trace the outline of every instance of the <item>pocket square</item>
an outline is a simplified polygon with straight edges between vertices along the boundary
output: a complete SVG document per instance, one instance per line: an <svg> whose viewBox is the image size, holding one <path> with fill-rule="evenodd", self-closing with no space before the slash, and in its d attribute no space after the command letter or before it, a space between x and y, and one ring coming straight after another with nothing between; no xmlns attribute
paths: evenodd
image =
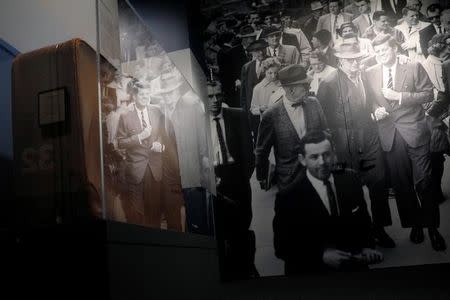
<svg viewBox="0 0 450 300"><path fill-rule="evenodd" d="M352 213L354 213L359 210L359 206L356 207L352 209Z"/></svg>

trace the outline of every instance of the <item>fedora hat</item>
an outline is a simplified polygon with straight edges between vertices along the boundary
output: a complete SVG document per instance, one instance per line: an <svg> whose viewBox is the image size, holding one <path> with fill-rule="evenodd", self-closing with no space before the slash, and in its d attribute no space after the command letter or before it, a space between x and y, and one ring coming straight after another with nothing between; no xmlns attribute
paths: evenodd
<svg viewBox="0 0 450 300"><path fill-rule="evenodd" d="M237 37L243 38L250 37L256 37L257 35L257 33L251 25L245 25L241 27L239 32L237 35Z"/></svg>
<svg viewBox="0 0 450 300"><path fill-rule="evenodd" d="M278 74L278 78L282 86L301 84L308 83L308 84L312 81L312 77L308 75L304 67L300 65L294 64L285 67L280 70Z"/></svg>
<svg viewBox="0 0 450 300"><path fill-rule="evenodd" d="M268 47L268 43L264 40L260 39L261 40L252 41L254 42L250 43L246 50L251 52L252 51L260 50L264 49Z"/></svg>
<svg viewBox="0 0 450 300"><path fill-rule="evenodd" d="M362 52L361 51L359 45L356 43L349 43L343 42L345 43L339 44L336 48L335 46L335 51L334 55L338 58L351 59L356 58L360 58L366 55L366 53Z"/></svg>
<svg viewBox="0 0 450 300"><path fill-rule="evenodd" d="M270 35L277 34L281 34L281 29L276 27L277 26L268 26L263 30L261 34L261 38L264 38Z"/></svg>
<svg viewBox="0 0 450 300"><path fill-rule="evenodd" d="M324 8L323 7L322 3L319 1L314 1L312 2L311 3L311 10L314 11L320 9Z"/></svg>

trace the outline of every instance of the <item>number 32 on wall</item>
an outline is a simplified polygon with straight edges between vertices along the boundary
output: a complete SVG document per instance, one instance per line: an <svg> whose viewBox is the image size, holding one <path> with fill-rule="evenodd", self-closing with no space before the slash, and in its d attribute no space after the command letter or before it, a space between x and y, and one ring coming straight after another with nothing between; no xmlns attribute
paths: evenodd
<svg viewBox="0 0 450 300"><path fill-rule="evenodd" d="M54 171L54 164L53 145L49 144L44 144L37 149L32 147L24 149L22 153L22 173L25 174L33 173L43 171Z"/></svg>

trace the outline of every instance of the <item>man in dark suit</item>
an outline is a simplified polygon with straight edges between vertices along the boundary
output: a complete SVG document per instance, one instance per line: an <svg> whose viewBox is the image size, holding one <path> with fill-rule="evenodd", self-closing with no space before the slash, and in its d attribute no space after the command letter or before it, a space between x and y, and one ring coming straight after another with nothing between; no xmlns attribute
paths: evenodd
<svg viewBox="0 0 450 300"><path fill-rule="evenodd" d="M386 11L387 13L393 17L392 27L393 26L395 26L398 20L402 18L402 10L406 5L406 0L381 0L382 10Z"/></svg>
<svg viewBox="0 0 450 300"><path fill-rule="evenodd" d="M170 121L165 119L158 107L149 104L150 100L149 87L138 82L130 89L132 97L135 102L132 110L126 112L120 116L117 134L118 148L126 150L125 178L128 190L127 195L122 204L127 218L127 222L160 228L162 213L166 216L168 229L181 231L181 201L162 201L163 167L164 162L173 159L179 159L173 153L176 149L176 141ZM171 158L165 158L168 154Z"/></svg>
<svg viewBox="0 0 450 300"><path fill-rule="evenodd" d="M365 55L356 43L342 43L336 49L335 54L339 61L339 68L324 79L319 86L317 97L323 109L332 134L338 163L343 169L348 168L352 169L361 176L361 180L367 187L369 191L373 225L373 233L378 245L389 248L395 247L395 243L385 232L384 227L392 224L390 210L388 202L388 191L385 179L385 168L383 156L379 141L376 124L371 118L371 107L368 103L365 92L365 85L371 84L362 80L360 72L360 61Z"/></svg>
<svg viewBox="0 0 450 300"><path fill-rule="evenodd" d="M374 117L377 121L378 129L381 145L385 155L390 173L391 183L396 195L397 205L402 227L412 227L410 239L413 243L420 243L424 240L423 227L427 227L432 246L438 252L446 249L445 241L438 231L440 221L439 217L439 207L434 196L436 190L433 185L431 174L431 166L429 148L430 136L422 104L433 100L433 86L426 72L420 64L416 63L398 64L397 59L398 44L390 35L379 35L374 39L373 44L377 59L380 64L367 69L366 74L372 84L366 86L367 99L372 101Z"/></svg>
<svg viewBox="0 0 450 300"><path fill-rule="evenodd" d="M428 57L428 44L434 35L443 33L444 29L441 23L440 14L442 10L439 4L432 4L427 7L427 16L430 23L431 21L431 25L426 27L419 31L419 35L421 50L425 57Z"/></svg>
<svg viewBox="0 0 450 300"><path fill-rule="evenodd" d="M298 150L301 138L308 132L312 130L324 130L328 127L321 107L316 97L308 96L309 86L312 78L306 74L305 69L299 65L291 65L284 68L279 71L279 79L285 93L274 105L264 112L261 120L255 152L256 156L256 177L263 189L267 188L267 177L269 166L269 155L273 146L276 164L275 177L278 186L280 190L285 188L299 173L301 166L297 158Z"/></svg>
<svg viewBox="0 0 450 300"><path fill-rule="evenodd" d="M216 222L218 239L226 244L220 249L225 251L224 256L223 269L225 278L247 278L257 276L257 272L254 265L255 243L254 232L248 230L252 219L252 211L251 202L252 194L250 184L250 179L254 170L254 157L250 131L245 112L238 108L222 108L223 96L220 85L216 82L208 82L208 94L211 117L211 135L213 151L214 168L217 179L217 217Z"/></svg>
<svg viewBox="0 0 450 300"><path fill-rule="evenodd" d="M253 116L250 112L251 101L253 97L253 90L256 85L264 78L264 72L262 71L261 64L265 57L265 50L268 46L267 42L263 40L256 40L248 46L247 51L251 53L254 59L243 66L241 72L241 81L240 102L240 106L245 112L249 121L253 135L254 143L256 143L256 136L258 131L259 121L259 116Z"/></svg>
<svg viewBox="0 0 450 300"><path fill-rule="evenodd" d="M367 268L368 264L380 262L383 258L382 254L372 248L374 244L370 237L370 219L363 196L362 186L355 174L347 171L331 172L334 155L330 140L323 131L314 131L306 134L299 148L299 159L305 168L306 175L294 182L286 189L278 193L275 204L275 216L273 222L275 255L285 261L285 275L295 275L305 272L328 270L355 270Z"/></svg>

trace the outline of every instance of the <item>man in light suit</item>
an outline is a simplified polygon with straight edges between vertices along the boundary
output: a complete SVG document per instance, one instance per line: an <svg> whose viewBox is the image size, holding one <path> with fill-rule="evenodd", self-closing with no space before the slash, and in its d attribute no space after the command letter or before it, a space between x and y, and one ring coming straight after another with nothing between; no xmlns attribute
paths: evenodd
<svg viewBox="0 0 450 300"><path fill-rule="evenodd" d="M296 46L291 45L281 44L280 41L282 34L281 30L274 26L270 26L265 28L261 34L261 38L265 39L269 45L266 49L266 56L277 57L280 62L283 66L291 64L296 64L300 63L302 58ZM298 41L295 35L290 34L294 41ZM283 35L288 35L286 33ZM286 41L286 36L284 38Z"/></svg>
<svg viewBox="0 0 450 300"><path fill-rule="evenodd" d="M356 270L367 269L367 265L380 262L384 257L380 252L373 249L374 245L370 235L370 220L364 198L361 184L357 177L354 173L347 171L332 172L333 159L334 155L330 140L324 132L314 131L306 134L301 141L298 158L306 169L305 175L294 182L286 189L278 193L275 204L275 216L273 222L275 255L285 261L285 275L297 275L301 273L334 270Z"/></svg>
<svg viewBox="0 0 450 300"><path fill-rule="evenodd" d="M402 227L411 227L410 240L414 243L420 243L424 240L423 227L427 227L432 246L438 252L446 249L445 241L438 231L440 221L439 217L439 207L434 196L436 191L432 181L430 155L429 151L430 133L428 129L422 104L433 100L433 85L423 67L418 63L398 64L397 59L397 52L398 46L394 38L388 35L379 35L373 40L373 44L379 64L366 70L366 75L371 84L366 84L366 96L373 104L374 118L377 122L381 145L385 155L390 173L391 183L396 196L398 210Z"/></svg>
<svg viewBox="0 0 450 300"><path fill-rule="evenodd" d="M353 24L357 27L358 31L358 35L361 37L365 32L367 28L373 25L373 15L371 11L370 1L368 0L356 0L355 3L356 5L359 9L360 15L353 20Z"/></svg>
<svg viewBox="0 0 450 300"><path fill-rule="evenodd" d="M269 166L269 155L273 146L274 152L276 164L275 175L277 184L280 190L284 189L299 173L301 166L297 158L297 156L300 140L308 131L315 130L323 130L327 129L327 124L321 106L316 98L308 95L309 88L312 78L306 74L306 70L301 65L289 65L279 71L279 79L285 93L274 105L264 112L261 120L255 152L256 158L256 177L263 189L267 188L267 177Z"/></svg>
<svg viewBox="0 0 450 300"><path fill-rule="evenodd" d="M427 22L419 21L419 12L414 8L409 7L405 7L402 11L404 21L400 24L394 28L402 32L405 37L405 42L401 44L401 48L408 53L408 56L412 62L421 62L425 60L425 57L422 50L420 42L420 31L431 24Z"/></svg>
<svg viewBox="0 0 450 300"><path fill-rule="evenodd" d="M351 22L354 17L350 14L346 13L341 13L340 10L342 5L340 1L334 0L329 1L329 7L330 13L324 15L319 18L317 26L316 31L317 32L324 29L329 31L332 35L332 40L334 44L338 38L338 34L337 31L343 23Z"/></svg>
<svg viewBox="0 0 450 300"><path fill-rule="evenodd" d="M158 107L150 104L150 88L140 83L135 83L131 90L132 97L135 102L132 109L121 115L117 131L118 148L126 150L125 178L128 189L128 195L123 201L127 222L160 228L162 213L166 216L168 229L181 231L181 202L162 202L163 166L167 153L176 153L176 149L169 149L177 146L172 130L166 131L172 127L170 121L166 120Z"/></svg>

